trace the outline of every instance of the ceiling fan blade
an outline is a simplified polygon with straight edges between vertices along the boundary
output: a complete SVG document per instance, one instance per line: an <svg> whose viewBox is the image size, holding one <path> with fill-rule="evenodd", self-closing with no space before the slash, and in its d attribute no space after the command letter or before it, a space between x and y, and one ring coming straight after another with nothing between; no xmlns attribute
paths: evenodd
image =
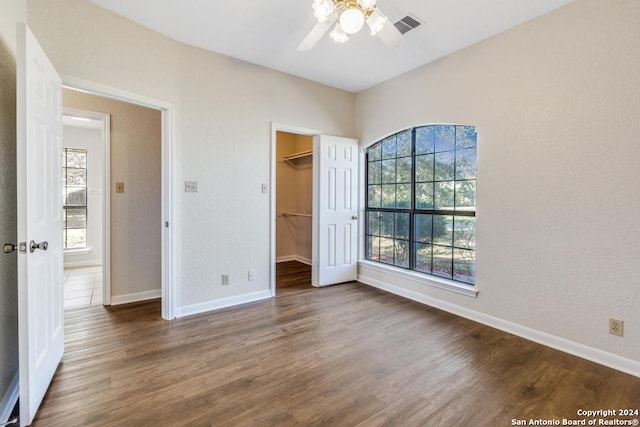
<svg viewBox="0 0 640 427"><path fill-rule="evenodd" d="M394 48L399 46L403 43L404 39L402 34L395 26L388 18L381 30L376 33L379 38L387 47Z"/></svg>
<svg viewBox="0 0 640 427"><path fill-rule="evenodd" d="M300 44L297 49L300 51L305 51L309 50L315 46L316 44L338 19L337 15L334 13L327 18L324 22L318 22Z"/></svg>

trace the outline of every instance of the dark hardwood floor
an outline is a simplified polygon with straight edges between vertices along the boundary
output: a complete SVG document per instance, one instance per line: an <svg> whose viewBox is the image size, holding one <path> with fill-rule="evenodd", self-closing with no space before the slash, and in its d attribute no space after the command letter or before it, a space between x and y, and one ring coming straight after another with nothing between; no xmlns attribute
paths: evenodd
<svg viewBox="0 0 640 427"><path fill-rule="evenodd" d="M276 295L288 295L300 291L307 291L313 288L311 284L311 266L295 261L276 263Z"/></svg>
<svg viewBox="0 0 640 427"><path fill-rule="evenodd" d="M66 311L66 352L33 426L480 426L512 426L512 419L581 419L576 410L640 408L640 379L355 282L315 290L308 285L308 268L292 265L283 267L292 276L280 282L277 298L172 321L161 320L159 301L112 307L90 307ZM305 279L296 280L292 271L298 269Z"/></svg>

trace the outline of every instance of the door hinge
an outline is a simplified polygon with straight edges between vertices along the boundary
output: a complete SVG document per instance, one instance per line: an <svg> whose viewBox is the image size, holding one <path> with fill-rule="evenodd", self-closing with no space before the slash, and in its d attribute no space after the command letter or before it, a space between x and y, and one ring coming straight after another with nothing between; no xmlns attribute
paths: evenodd
<svg viewBox="0 0 640 427"><path fill-rule="evenodd" d="M169 228L169 223L167 220L165 223L165 228Z"/></svg>

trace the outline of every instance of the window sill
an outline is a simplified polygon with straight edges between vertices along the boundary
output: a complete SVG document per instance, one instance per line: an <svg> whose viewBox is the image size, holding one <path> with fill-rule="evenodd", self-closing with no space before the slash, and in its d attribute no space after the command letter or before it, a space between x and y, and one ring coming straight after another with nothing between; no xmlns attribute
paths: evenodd
<svg viewBox="0 0 640 427"><path fill-rule="evenodd" d="M64 255L84 255L89 254L93 251L91 247L86 247L88 248L74 249L67 249L63 251Z"/></svg>
<svg viewBox="0 0 640 427"><path fill-rule="evenodd" d="M412 281L422 285L426 285L446 290L471 297L476 298L478 293L474 286L446 279L396 267L366 260L359 260L359 265L368 269L391 275L397 278Z"/></svg>

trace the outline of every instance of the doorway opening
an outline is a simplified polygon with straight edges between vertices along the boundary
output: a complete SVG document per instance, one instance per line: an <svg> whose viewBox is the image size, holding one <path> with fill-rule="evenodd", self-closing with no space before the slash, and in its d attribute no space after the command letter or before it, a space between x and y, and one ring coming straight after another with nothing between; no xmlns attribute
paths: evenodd
<svg viewBox="0 0 640 427"><path fill-rule="evenodd" d="M173 178L174 105L144 96L66 76L63 82L65 90L63 100L65 107L98 111L110 115L111 137L109 159L106 169L111 175L105 179L105 199L110 199L110 209L104 209L104 235L108 236L103 243L104 254L109 256L103 264L103 304L120 304L160 298L162 317L167 320L175 318L175 273ZM116 146L115 136L122 136L122 126L129 124L136 134L130 135L126 148ZM80 101L81 97L92 97L98 106ZM108 110L111 108L121 108L119 116ZM69 97L74 97L77 102L72 105L66 104ZM153 145L146 142L148 133L154 134L149 139ZM134 125L148 125L146 128Z"/></svg>
<svg viewBox="0 0 640 427"><path fill-rule="evenodd" d="M313 239L312 235L313 203L313 137L320 132L279 124L272 124L272 169L271 186L273 190L271 194L272 218L271 234L272 250L272 266L271 289L274 296L279 292L291 292L297 290L311 288L311 273L313 261Z"/></svg>
<svg viewBox="0 0 640 427"><path fill-rule="evenodd" d="M65 272L64 291L66 305L119 304L161 298L161 114L158 110L66 88L63 91L63 104L67 109L99 111L110 118L110 139L107 153L100 149L108 146L99 140L92 140L89 117L70 116L68 122L73 121L75 126L65 126L63 137L63 233ZM103 271L110 275L109 285L98 288L102 281ZM106 230L102 220L108 216L110 227ZM103 250L102 241L109 244L110 250ZM109 256L101 263L101 252ZM85 124L79 130L76 122ZM100 298L102 289L108 293ZM104 269L95 267L105 263Z"/></svg>
<svg viewBox="0 0 640 427"><path fill-rule="evenodd" d="M280 131L276 131L276 287L278 291L311 288L312 240L312 210L313 170L313 136Z"/></svg>
<svg viewBox="0 0 640 427"><path fill-rule="evenodd" d="M66 108L63 113L63 151L62 156L63 192L62 196L63 204L64 296L63 300L65 309L94 305L109 305L111 285L110 280L110 193L105 189L110 181L110 114Z"/></svg>
<svg viewBox="0 0 640 427"><path fill-rule="evenodd" d="M357 277L358 223L358 140L351 138L325 135L317 131L272 123L271 166L271 250L271 295L276 296L277 261L291 260L304 263L310 261L305 250L310 247L311 273L310 285L320 287L355 281ZM282 162L295 169L308 169L308 180L311 184L311 191L307 193L306 178L295 176L279 181L277 176ZM278 231L287 229L286 222L296 218L295 233L297 240L295 245L290 244L285 252L278 238ZM304 195L296 193L294 202L282 204L282 188L286 188L286 182L295 182L295 186L304 187ZM279 157L279 142L283 138L293 142L293 150L290 142ZM300 250L296 244L301 242L311 244ZM310 221L309 228L299 222L303 220ZM303 166L311 159L311 168ZM310 239L306 232L311 229ZM310 139L312 148L308 149Z"/></svg>
<svg viewBox="0 0 640 427"><path fill-rule="evenodd" d="M68 306L72 300L89 305L88 296L95 305L101 303L97 284L103 280L100 271L94 267L99 264L102 245L102 217L109 217L110 227L104 234L111 249L103 252L109 255L105 269L110 275L110 286L103 287L110 292L103 298L104 305L119 304L161 298L161 126L161 112L154 109L66 88L63 91L63 105L68 108L98 111L110 117L110 152L104 153L98 141L93 141L86 117L74 117L72 121L85 123L84 129L65 125L63 137L63 179L64 201L63 234L65 270L65 302ZM102 210L102 201L111 208ZM109 178L104 172L109 169ZM104 162L109 158L109 166Z"/></svg>

